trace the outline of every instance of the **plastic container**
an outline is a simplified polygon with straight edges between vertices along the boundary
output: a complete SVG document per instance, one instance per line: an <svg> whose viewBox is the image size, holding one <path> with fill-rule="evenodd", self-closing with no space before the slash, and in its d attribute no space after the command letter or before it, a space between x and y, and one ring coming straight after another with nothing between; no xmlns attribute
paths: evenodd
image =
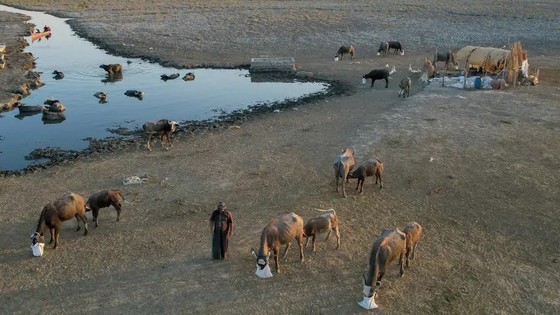
<svg viewBox="0 0 560 315"><path fill-rule="evenodd" d="M33 245L31 245L32 251L34 256L36 257L40 257L44 254L43 253L44 248L43 250L45 244L43 243L36 243Z"/></svg>
<svg viewBox="0 0 560 315"><path fill-rule="evenodd" d="M481 89L482 87L482 79L480 77L476 77L478 78L475 78L474 83L474 87L477 89Z"/></svg>

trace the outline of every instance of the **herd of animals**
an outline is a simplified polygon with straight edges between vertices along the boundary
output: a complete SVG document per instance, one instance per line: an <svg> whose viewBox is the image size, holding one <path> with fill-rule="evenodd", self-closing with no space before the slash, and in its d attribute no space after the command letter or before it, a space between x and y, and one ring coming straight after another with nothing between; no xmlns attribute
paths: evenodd
<svg viewBox="0 0 560 315"><path fill-rule="evenodd" d="M336 237L336 250L340 247L339 217L334 209L315 209L323 213L319 216L308 220L305 224L302 217L293 212L276 217L267 224L262 231L258 250L251 250L257 265L256 275L261 278L272 277L269 260L273 256L276 273L280 273L279 260L280 251L284 246L283 258L285 259L292 242L295 238L299 248L300 261L304 262L304 249L312 239L312 251L315 251L316 236L326 233L327 241L333 231ZM119 189L98 191L87 198L75 193L71 193L46 204L41 211L35 232L31 236L32 246L43 245L46 231L50 232L50 243L54 243L54 249L58 248L61 223L76 217L78 232L84 226L84 236L88 234L88 228L86 212L91 211L95 227L99 227L99 212L101 208L113 206L117 213L117 221L119 221L124 197ZM404 266L409 267L410 260L414 260L416 247L422 235L422 227L416 221L404 225L402 229L395 227L383 230L379 236L374 240L370 255L368 272L363 277L363 291L364 301L357 303L367 309L377 308L374 299L381 285L381 281L391 264L398 260L400 277L404 276ZM372 159L357 165L354 156L354 150L348 147L339 153L333 165L337 193L342 186L342 196L346 198L346 184L351 179L358 179L356 190L362 195L364 182L367 177L375 177L375 184L383 188L384 165L379 159ZM176 123L165 119L145 124L144 128L149 135L161 135L162 139L176 128Z"/></svg>
<svg viewBox="0 0 560 315"><path fill-rule="evenodd" d="M63 105L60 100L46 99L44 103L45 106L37 105L27 105L21 102L16 102L15 107L19 108L20 115L31 115L37 113L43 113L42 121L59 122L65 120L65 113L66 109ZM105 70L107 74L106 81L113 81L122 79L122 65L118 64L103 64L98 67ZM142 101L144 97L144 92L137 90L127 90L123 93L127 96L137 98ZM106 103L107 101L108 93L100 91L93 94L93 96L99 99L99 103ZM60 80L64 78L64 72L55 69L52 73L55 80ZM165 81L175 79L179 77L179 73L169 75L165 74L161 75L161 80ZM195 80L195 74L192 72L188 72L181 78L185 81L191 81Z"/></svg>
<svg viewBox="0 0 560 315"><path fill-rule="evenodd" d="M258 250L252 252L257 264L256 275L263 278L271 277L269 260L273 254L276 274L280 272L279 259L281 247L285 246L283 257L285 259L293 239L298 242L300 260L304 261L304 249L312 239L312 251L315 251L316 236L327 232L326 241L334 231L338 250L340 243L339 219L334 209L316 209L324 213L304 223L302 218L294 212L278 216L268 223L262 231ZM117 221L119 221L124 198L120 190L112 189L95 193L86 198L78 194L71 193L48 203L42 209L35 232L31 236L32 244L44 243L44 235L48 229L50 233L50 243L54 243L54 249L59 245L59 235L62 222L75 218L78 222L77 231L81 229L80 221L84 226L84 236L88 234L86 212L91 211L95 227L99 226L99 209L113 206L117 212ZM370 255L368 272L364 277L363 289L364 299L360 304L364 308L376 308L374 297L389 266L398 259L400 276L404 276L404 263L408 268L410 260L414 260L416 246L421 237L422 228L416 221L405 225L402 229L392 228L383 230L373 243ZM376 158L356 166L354 152L351 148L344 148L337 157L333 166L335 173L336 191L339 192L341 187L343 197L347 198L346 185L351 178L358 180L356 190L362 195L364 183L367 177L375 177L375 184L383 188L382 178L384 170L384 164ZM154 137L160 137L162 146L168 149L172 146L169 136L177 129L178 123L167 118L145 123L142 127L148 137L147 150L152 151L150 140ZM373 81L377 79L385 79L387 88L389 71L383 69L372 71L362 77ZM380 48L380 53L388 53L390 49L403 53L402 46L390 42ZM49 110L53 108L52 112L64 112L64 106L57 100L48 100ZM111 75L118 74L123 70L120 65L100 65ZM346 52L354 57L355 52L353 46L341 47L337 53L341 59ZM401 95L409 96L411 83L409 79L401 83ZM180 76L176 74L162 76L162 80L176 79ZM101 99L107 96L99 92L95 96ZM129 96L135 96L132 91L127 91ZM63 76L63 73L55 73L56 76ZM187 73L184 79L190 80Z"/></svg>

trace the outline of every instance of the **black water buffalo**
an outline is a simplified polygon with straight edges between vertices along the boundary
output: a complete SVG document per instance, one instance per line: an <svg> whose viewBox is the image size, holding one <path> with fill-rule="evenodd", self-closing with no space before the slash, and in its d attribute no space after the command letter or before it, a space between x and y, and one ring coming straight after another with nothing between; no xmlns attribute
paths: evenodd
<svg viewBox="0 0 560 315"><path fill-rule="evenodd" d="M389 80L388 81L389 75L389 71L388 71L384 69L377 69L371 71L367 74L363 75L364 83L366 79L371 79L371 87L375 86L374 85L375 80L384 79L386 82L385 88L388 88L388 84Z"/></svg>

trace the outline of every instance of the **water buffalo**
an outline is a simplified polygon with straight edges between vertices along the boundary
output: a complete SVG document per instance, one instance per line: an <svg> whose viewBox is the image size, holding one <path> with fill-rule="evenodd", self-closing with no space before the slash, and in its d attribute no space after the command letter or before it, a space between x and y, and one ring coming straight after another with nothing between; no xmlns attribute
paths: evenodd
<svg viewBox="0 0 560 315"><path fill-rule="evenodd" d="M310 219L305 223L304 228L303 236L306 237L305 248L307 247L310 238L312 238L312 251L315 251L315 242L317 234L323 233L327 232L326 241L330 236L333 230L337 239L337 244L336 249L340 248L340 243L339 222L338 217L334 209L330 209L326 210L316 209L317 211L326 212L318 217Z"/></svg>
<svg viewBox="0 0 560 315"><path fill-rule="evenodd" d="M410 78L408 77L402 79L399 85L399 97L401 96L404 98L408 96L409 98L410 96L410 91L412 82Z"/></svg>
<svg viewBox="0 0 560 315"><path fill-rule="evenodd" d="M182 79L185 81L190 81L195 80L195 74L191 72L189 72L185 74Z"/></svg>
<svg viewBox="0 0 560 315"><path fill-rule="evenodd" d="M356 188L361 195L363 192L363 185L366 177L375 176L375 184L376 186L379 180L380 189L384 188L382 182L382 177L384 170L384 166L382 162L376 159L371 159L357 167L353 171L349 173L348 178L357 178L358 182Z"/></svg>
<svg viewBox="0 0 560 315"><path fill-rule="evenodd" d="M364 83L364 85L367 79L371 79L371 87L373 88L375 80L384 79L386 82L385 88L388 88L389 76L390 75L389 71L388 71L384 69L378 69L370 71L368 74L363 75L363 79Z"/></svg>
<svg viewBox="0 0 560 315"><path fill-rule="evenodd" d="M374 241L370 254L369 265L367 276L364 275L363 290L364 299L357 304L367 309L371 309L379 307L374 303L374 297L381 284L381 280L386 272L391 263L398 259L399 261L399 276L404 277L404 271L403 262L406 251L406 235L397 228L390 228L382 231L381 235Z"/></svg>
<svg viewBox="0 0 560 315"><path fill-rule="evenodd" d="M409 267L410 261L415 259L415 250L418 243L422 235L422 227L416 222L412 222L405 225L402 231L406 236L406 267Z"/></svg>
<svg viewBox="0 0 560 315"><path fill-rule="evenodd" d="M350 46L341 46L338 50L335 56L335 58L337 58L339 57L341 61L343 58L344 54L348 54L352 57L350 58L353 59L355 58L355 49L353 45L348 45Z"/></svg>
<svg viewBox="0 0 560 315"><path fill-rule="evenodd" d="M161 75L161 80L165 81L170 80L172 80L177 78L181 75L178 73L176 73L174 74L169 75L165 74Z"/></svg>
<svg viewBox="0 0 560 315"><path fill-rule="evenodd" d="M116 221L119 221L121 212L122 202L124 199L120 190L104 190L90 195L86 203L86 211L92 211L93 219L96 228L99 226L98 221L98 214L100 209L106 207L113 206L117 213L117 217Z"/></svg>
<svg viewBox="0 0 560 315"><path fill-rule="evenodd" d="M144 94L144 92L137 90L128 90L123 93L127 96L131 97L135 97L139 99L139 100L143 100Z"/></svg>
<svg viewBox="0 0 560 315"><path fill-rule="evenodd" d="M147 149L152 152L152 148L150 144L151 139L155 135L159 135L161 139L162 146L164 146L164 138L166 139L168 146L167 148L172 147L169 135L177 130L178 123L167 119L159 119L161 120L148 122L143 125L143 129L148 135Z"/></svg>
<svg viewBox="0 0 560 315"><path fill-rule="evenodd" d="M449 68L449 64L453 64L456 70L457 68L458 70L458 63L456 60L456 53L452 52L441 53L439 52L434 55L434 58L432 63L436 68L437 62L445 62L445 69L448 70Z"/></svg>
<svg viewBox="0 0 560 315"><path fill-rule="evenodd" d="M342 179L342 193L344 198L347 197L345 189L345 183L349 182L348 175L353 168L355 164L354 153L353 149L347 147L342 150L340 155L336 159L333 165L335 171L335 175L336 191L339 192L339 179Z"/></svg>
<svg viewBox="0 0 560 315"><path fill-rule="evenodd" d="M122 65L118 64L103 64L98 67L103 69L109 74L113 74L122 73Z"/></svg>
<svg viewBox="0 0 560 315"><path fill-rule="evenodd" d="M281 246L286 245L282 259L286 260L288 251L294 238L295 238L298 244L300 253L300 261L304 262L303 243L303 219L292 211L292 213L281 215L270 222L263 230L261 234L260 245L258 252L252 250L252 254L256 260L257 266L256 275L261 278L267 278L272 277L269 265L269 259L272 253L274 253L274 257L276 272L280 273L278 258Z"/></svg>
<svg viewBox="0 0 560 315"><path fill-rule="evenodd" d="M55 70L51 73L55 76L52 77L56 80L59 80L64 78L64 74L63 72L58 70Z"/></svg>
<svg viewBox="0 0 560 315"><path fill-rule="evenodd" d="M62 223L75 217L78 223L77 230L78 232L80 229L80 221L84 222L84 236L88 234L88 227L87 225L85 200L83 196L71 192L70 194L47 204L42 211L38 223L36 231L40 236L44 235L45 229L49 229L51 237L49 244L54 241L54 248L58 247L60 227Z"/></svg>

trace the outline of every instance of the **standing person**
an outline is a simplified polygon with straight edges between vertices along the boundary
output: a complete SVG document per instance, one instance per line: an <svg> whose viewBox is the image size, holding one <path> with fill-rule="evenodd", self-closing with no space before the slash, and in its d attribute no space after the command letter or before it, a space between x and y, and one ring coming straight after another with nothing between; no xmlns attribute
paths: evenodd
<svg viewBox="0 0 560 315"><path fill-rule="evenodd" d="M233 234L233 219L232 215L230 211L226 209L226 204L223 202L219 202L217 209L213 211L210 220L210 227L213 234L212 247L212 259L225 259L228 255L228 240Z"/></svg>

